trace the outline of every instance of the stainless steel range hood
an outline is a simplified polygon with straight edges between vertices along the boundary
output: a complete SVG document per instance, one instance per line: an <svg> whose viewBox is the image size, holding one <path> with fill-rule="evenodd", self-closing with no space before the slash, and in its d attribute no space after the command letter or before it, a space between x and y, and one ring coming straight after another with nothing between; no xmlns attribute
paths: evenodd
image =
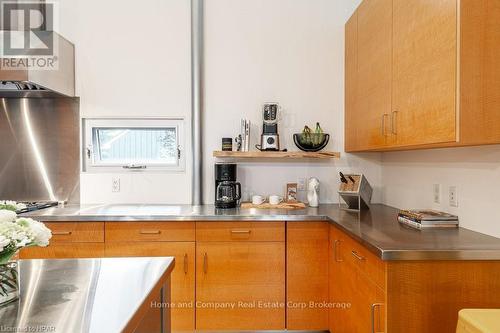
<svg viewBox="0 0 500 333"><path fill-rule="evenodd" d="M50 36L54 42L55 50L54 57L44 58L44 61L55 61L56 66L44 68L18 64L27 64L39 58L33 55L28 51L15 57L0 56L0 97L59 97L63 96L70 97L75 97L75 64L74 45L66 39L57 33L52 31L45 31L42 33ZM0 31L0 45L4 45L3 42L7 34L12 38L23 38L24 31L16 31L16 34L11 31Z"/></svg>

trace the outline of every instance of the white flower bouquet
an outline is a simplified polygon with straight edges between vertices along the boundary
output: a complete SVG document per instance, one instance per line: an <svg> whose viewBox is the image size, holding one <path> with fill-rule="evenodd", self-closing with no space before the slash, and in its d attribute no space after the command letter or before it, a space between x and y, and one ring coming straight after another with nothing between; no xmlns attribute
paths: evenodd
<svg viewBox="0 0 500 333"><path fill-rule="evenodd" d="M47 246L52 235L51 231L42 223L29 218L18 217L15 211L23 208L22 205L12 201L0 201L0 265L8 263L11 258L22 248L32 246Z"/></svg>
<svg viewBox="0 0 500 333"><path fill-rule="evenodd" d="M17 268L17 260L11 260L21 248L32 246L47 246L52 235L51 231L42 223L29 218L18 217L15 212L26 207L13 201L0 201L0 306L14 301L19 299L19 282Z"/></svg>

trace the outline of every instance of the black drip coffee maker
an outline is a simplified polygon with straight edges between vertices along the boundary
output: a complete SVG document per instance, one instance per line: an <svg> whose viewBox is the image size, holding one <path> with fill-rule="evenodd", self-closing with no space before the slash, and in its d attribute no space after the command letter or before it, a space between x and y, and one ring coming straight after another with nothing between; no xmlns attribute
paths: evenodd
<svg viewBox="0 0 500 333"><path fill-rule="evenodd" d="M215 207L225 209L235 208L239 205L239 201L241 198L241 183L236 182L237 174L237 164L220 163L216 163L215 166Z"/></svg>

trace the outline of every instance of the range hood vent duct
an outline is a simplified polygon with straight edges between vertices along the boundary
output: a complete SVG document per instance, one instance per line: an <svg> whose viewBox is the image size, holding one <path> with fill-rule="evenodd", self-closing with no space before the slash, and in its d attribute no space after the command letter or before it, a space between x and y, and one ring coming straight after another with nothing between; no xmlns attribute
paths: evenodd
<svg viewBox="0 0 500 333"><path fill-rule="evenodd" d="M47 13L45 5L42 1L36 9L42 18L40 29L35 32L28 31L13 18L7 22L1 22L0 31L0 97L75 97L75 62L74 45L55 31L46 30L48 20L52 20L53 13ZM21 1L16 2L0 0L1 11L6 10L4 6L8 4L12 9L28 11L24 7L29 4ZM41 56L37 54L39 50L44 48L53 51L46 55ZM51 42L50 49L46 44L47 40ZM16 49L6 49L15 44ZM29 48L26 41L29 37ZM29 6L37 6L30 2ZM18 48L23 45L26 49Z"/></svg>

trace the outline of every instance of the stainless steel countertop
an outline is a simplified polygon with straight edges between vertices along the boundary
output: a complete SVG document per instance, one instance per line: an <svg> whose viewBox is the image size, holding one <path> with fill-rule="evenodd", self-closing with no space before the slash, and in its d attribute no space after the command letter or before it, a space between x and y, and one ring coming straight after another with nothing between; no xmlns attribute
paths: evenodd
<svg viewBox="0 0 500 333"><path fill-rule="evenodd" d="M384 260L500 260L500 239L463 228L452 229L416 230L403 226L397 222L397 209L382 205L372 205L370 210L362 212L360 216L340 209L336 204L322 205L318 208L309 208L301 210L288 210L272 209L268 210L254 209L240 209L218 210L212 205L195 206L187 205L110 205L68 206L64 208L51 208L24 215L47 222L54 221L290 221L328 221L347 233Z"/></svg>
<svg viewBox="0 0 500 333"><path fill-rule="evenodd" d="M120 332L155 288L169 276L174 266L174 259L170 257L160 258L114 258L92 259L20 260L20 286L21 294L19 302L14 302L0 309L0 330L8 332L52 332L56 333L79 332Z"/></svg>

